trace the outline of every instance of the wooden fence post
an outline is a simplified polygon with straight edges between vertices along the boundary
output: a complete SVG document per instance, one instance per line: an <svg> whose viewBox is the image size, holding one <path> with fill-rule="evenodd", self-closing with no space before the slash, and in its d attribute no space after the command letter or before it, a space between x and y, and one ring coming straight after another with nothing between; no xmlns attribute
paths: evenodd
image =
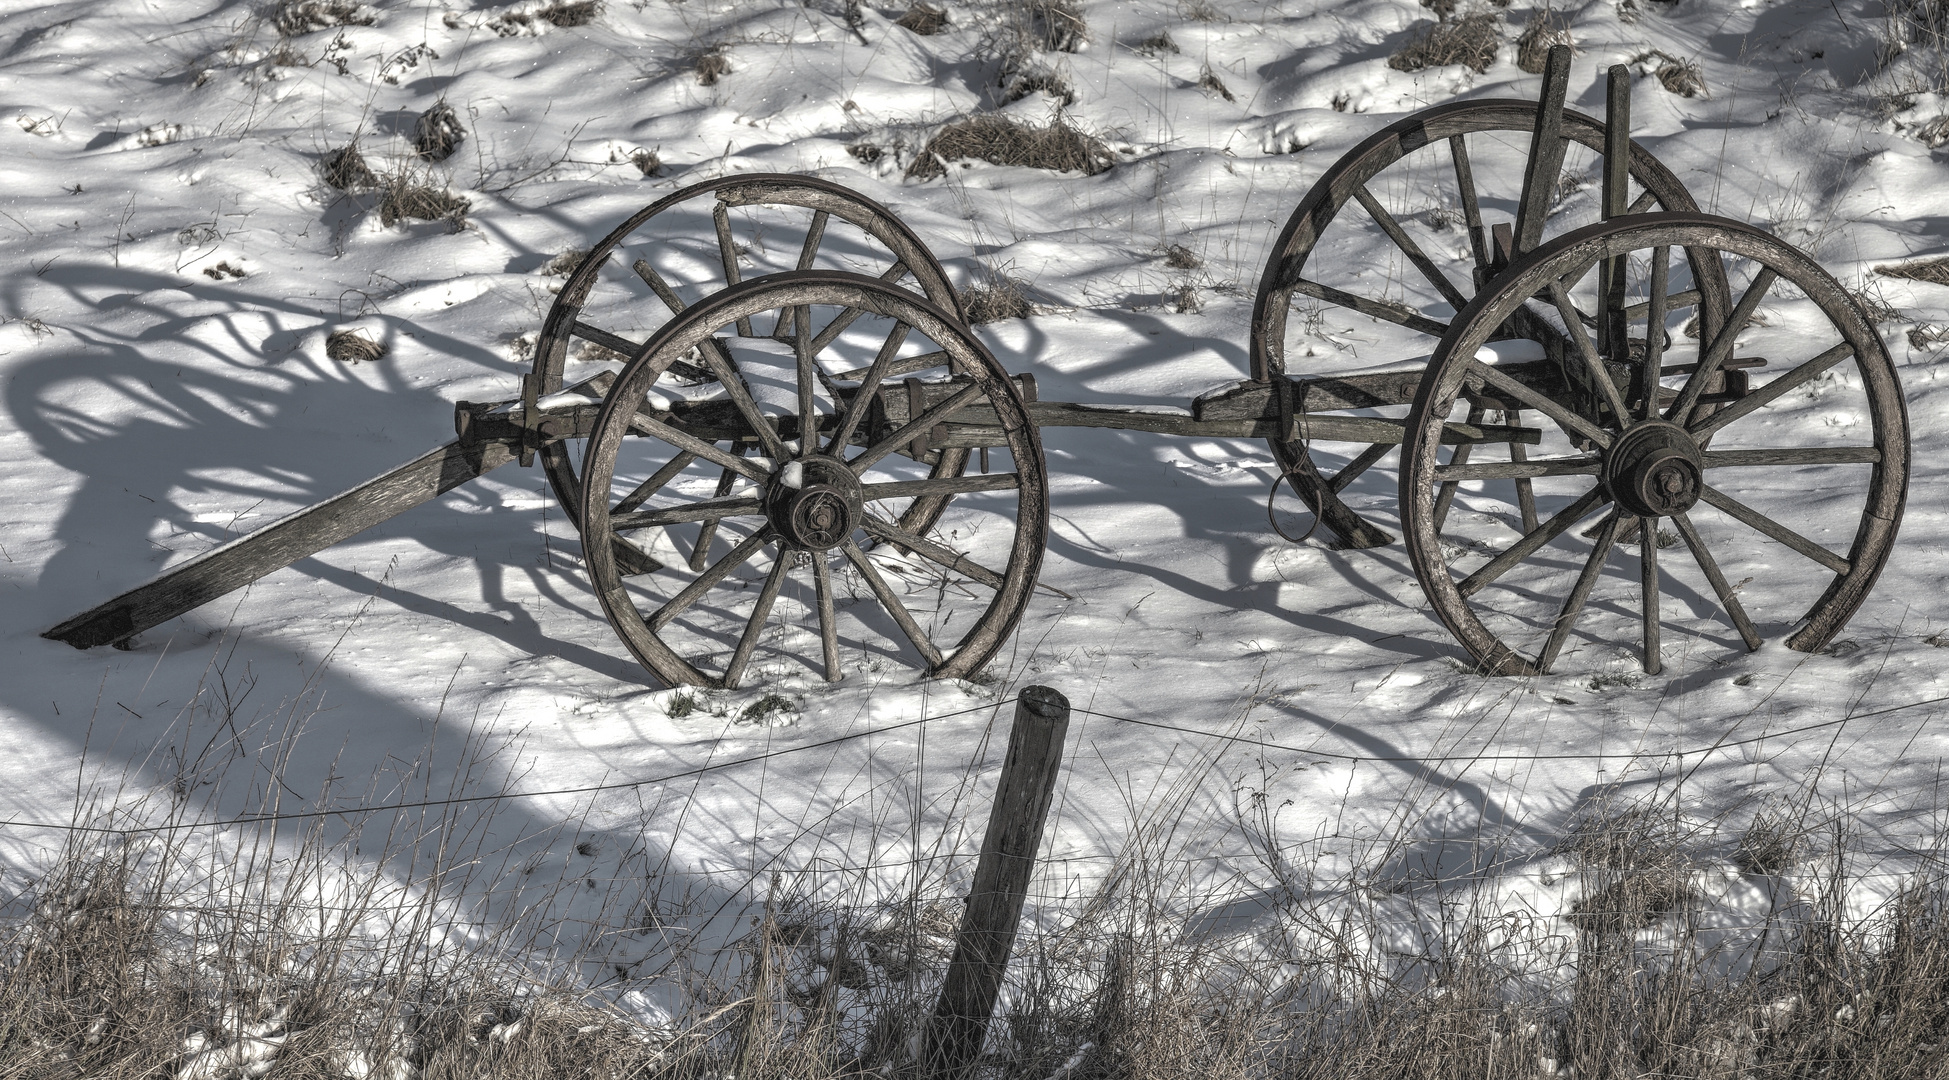
<svg viewBox="0 0 1949 1080"><path fill-rule="evenodd" d="M924 1039L922 1060L929 1080L945 1080L962 1075L977 1061L1013 945L1061 763L1070 707L1064 695L1045 686L1029 686L1019 693L1006 755L975 874L943 987Z"/></svg>

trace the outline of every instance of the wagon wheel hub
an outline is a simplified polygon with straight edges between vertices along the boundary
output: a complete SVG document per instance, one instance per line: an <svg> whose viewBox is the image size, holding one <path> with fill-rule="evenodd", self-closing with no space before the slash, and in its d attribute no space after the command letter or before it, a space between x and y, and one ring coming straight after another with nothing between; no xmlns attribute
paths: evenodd
<svg viewBox="0 0 1949 1080"><path fill-rule="evenodd" d="M789 462L775 472L768 487L767 514L774 529L794 548L812 551L825 551L840 546L858 526L864 513L860 482L844 464L830 458L814 456Z"/></svg>
<svg viewBox="0 0 1949 1080"><path fill-rule="evenodd" d="M1653 420L1635 425L1616 440L1605 456L1603 475L1607 491L1624 510L1642 517L1661 517L1686 512L1699 500L1703 489L1702 458L1697 439L1677 424Z"/></svg>

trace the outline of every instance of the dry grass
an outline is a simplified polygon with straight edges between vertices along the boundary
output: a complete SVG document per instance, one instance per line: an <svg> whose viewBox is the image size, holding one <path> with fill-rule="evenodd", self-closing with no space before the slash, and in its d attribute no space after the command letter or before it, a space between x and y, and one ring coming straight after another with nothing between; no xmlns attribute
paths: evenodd
<svg viewBox="0 0 1949 1080"><path fill-rule="evenodd" d="M342 191L367 190L379 186L379 179L368 166L356 144L350 144L326 154L321 162L320 168L323 179L332 188Z"/></svg>
<svg viewBox="0 0 1949 1080"><path fill-rule="evenodd" d="M1652 72L1666 91L1687 98L1710 96L1698 63L1688 59L1671 55L1660 50L1653 50L1634 57L1630 64L1648 66L1651 61L1656 61L1656 65Z"/></svg>
<svg viewBox="0 0 1949 1080"><path fill-rule="evenodd" d="M1208 64L1202 67L1200 76L1196 84L1199 88L1217 93L1227 102L1236 102L1236 98L1223 81Z"/></svg>
<svg viewBox="0 0 1949 1080"><path fill-rule="evenodd" d="M923 3L917 3L911 7L896 20L895 24L918 35L931 36L940 33L949 24L946 10Z"/></svg>
<svg viewBox="0 0 1949 1080"><path fill-rule="evenodd" d="M326 355L332 360L352 364L373 361L383 358L387 353L384 345L371 339L359 330L340 330L329 334L326 344Z"/></svg>
<svg viewBox="0 0 1949 1080"><path fill-rule="evenodd" d="M1027 72L1016 76L1012 79L1004 96L1004 103L1011 103L1036 93L1044 94L1067 106L1074 104L1076 97L1074 90L1063 76L1056 72L1043 70Z"/></svg>
<svg viewBox="0 0 1949 1080"><path fill-rule="evenodd" d="M1138 42L1134 47L1136 51L1146 56L1153 57L1165 54L1178 55L1181 50L1167 31L1161 31Z"/></svg>
<svg viewBox="0 0 1949 1080"><path fill-rule="evenodd" d="M379 206L382 225L389 227L402 220L446 221L454 231L462 228L471 205L469 201L409 175L402 174L389 182L382 193Z"/></svg>
<svg viewBox="0 0 1949 1080"><path fill-rule="evenodd" d="M275 7L272 20L280 36L293 37L321 30L350 25L370 26L376 22L376 16L372 9L363 4L344 0L284 0Z"/></svg>
<svg viewBox="0 0 1949 1080"><path fill-rule="evenodd" d="M1401 49L1388 58L1388 67L1411 72L1442 66L1461 65L1483 74L1495 62L1500 43L1499 19L1491 14L1478 12L1453 20L1430 24L1414 34Z"/></svg>
<svg viewBox="0 0 1949 1080"><path fill-rule="evenodd" d="M1164 262L1168 268L1179 270L1188 270L1199 269L1204 265L1204 261L1196 252L1181 244L1171 244L1165 249Z"/></svg>
<svg viewBox="0 0 1949 1080"><path fill-rule="evenodd" d="M1949 286L1949 256L1909 261L1904 263L1875 266L1875 273L1883 276Z"/></svg>
<svg viewBox="0 0 1949 1080"><path fill-rule="evenodd" d="M1549 50L1557 44L1575 46L1567 25L1561 16L1544 7L1537 10L1527 22L1517 41L1517 64L1522 71L1532 74L1544 73Z"/></svg>
<svg viewBox="0 0 1949 1080"><path fill-rule="evenodd" d="M454 109L442 99L416 118L414 148L417 155L430 161L438 162L448 159L466 137L466 131Z"/></svg>
<svg viewBox="0 0 1949 1080"><path fill-rule="evenodd" d="M630 154L630 161L638 168L641 175L645 178L654 178L661 174L663 165L658 154L650 149L639 149Z"/></svg>
<svg viewBox="0 0 1949 1080"><path fill-rule="evenodd" d="M1025 29L1034 48L1043 51L1075 52L1089 40L1088 28L1078 5L1071 0L1027 0L1020 10L1025 17Z"/></svg>
<svg viewBox="0 0 1949 1080"><path fill-rule="evenodd" d="M1116 154L1100 140L1060 120L1046 126L1034 126L1003 115L985 114L954 122L936 132L905 172L909 178L925 180L945 175L949 161L976 159L999 165L1023 166L1061 172L1078 172L1095 176L1116 164Z"/></svg>
<svg viewBox="0 0 1949 1080"><path fill-rule="evenodd" d="M1005 274L992 272L986 275L984 280L973 284L962 290L959 295L970 324L977 325L1009 319L1026 319L1036 313L1026 284Z"/></svg>
<svg viewBox="0 0 1949 1080"><path fill-rule="evenodd" d="M693 55L688 64L700 85L713 86L724 76L732 73L732 69L720 46L712 46Z"/></svg>

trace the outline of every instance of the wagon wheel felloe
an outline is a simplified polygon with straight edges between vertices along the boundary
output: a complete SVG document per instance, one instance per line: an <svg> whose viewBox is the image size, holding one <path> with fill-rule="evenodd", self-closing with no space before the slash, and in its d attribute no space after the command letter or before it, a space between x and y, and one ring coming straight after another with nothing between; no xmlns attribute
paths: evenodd
<svg viewBox="0 0 1949 1080"><path fill-rule="evenodd" d="M522 397L529 404L560 391L572 363L579 379L604 366L613 371L640 352L648 337L690 306L738 282L781 272L824 268L866 273L916 291L940 308L961 315L959 301L939 263L917 236L878 202L827 181L785 174L756 174L714 180L682 188L629 217L587 252L567 277L543 325ZM579 441L537 439L535 445L559 502L573 514L580 502ZM939 517L949 499L940 497L911 506L906 527L925 533ZM959 476L966 466L967 450L950 448L930 455L936 478ZM716 378L708 365L689 357L673 363L671 377L702 382ZM789 317L775 326L740 320L737 335L789 336L792 326ZM731 484L735 471L721 469L720 483Z"/></svg>
<svg viewBox="0 0 1949 1080"><path fill-rule="evenodd" d="M861 652L915 656L933 677L966 677L977 673L1016 625L1035 584L1047 531L1047 479L1036 430L1011 380L955 313L869 275L795 270L733 286L687 309L656 333L617 377L596 420L581 467L588 488L580 516L588 568L609 620L633 654L666 683L735 688L756 669L772 673L799 663L834 681ZM989 448L990 473L932 476L922 447ZM929 528L905 525L916 502L946 496L954 500ZM702 384L672 374L688 358L702 358L717 378ZM642 575L618 551L639 551L666 569ZM786 328L781 334L744 335L746 325Z"/></svg>
<svg viewBox="0 0 1949 1080"><path fill-rule="evenodd" d="M1672 172L1641 147L1626 141L1628 107L1614 92L1612 108L1619 135L1591 116L1561 108L1568 63L1567 49L1546 80L1545 101L1499 100L1453 103L1417 112L1374 135L1340 158L1306 194L1269 253L1254 309L1251 345L1252 377L1282 395L1281 412L1372 410L1399 417L1413 398L1419 371L1390 370L1341 376L1347 365L1427 355L1453 323L1453 315L1513 259L1545 239L1601 217L1696 210L1695 202ZM1297 438L1273 438L1270 447L1288 483L1346 548L1390 544L1392 536L1343 502L1341 492L1393 450L1392 444L1344 444L1326 453L1299 428ZM1726 285L1716 265L1704 259L1689 268L1703 321L1716 325L1727 309ZM1489 339L1515 355L1559 344L1520 312ZM1501 417L1502 424L1519 425L1521 417Z"/></svg>
<svg viewBox="0 0 1949 1080"><path fill-rule="evenodd" d="M1458 315L1417 394L1403 451L1400 496L1412 564L1437 613L1485 671L1498 674L1549 673L1572 653L1618 637L1634 644L1643 671L1661 671L1665 629L1674 629L1684 648L1716 643L1756 648L1771 635L1804 652L1824 647L1859 607L1888 557L1904 505L1909 453L1905 405L1886 349L1854 299L1808 256L1748 225L1699 214L1651 214L1583 227L1521 258ZM1526 455L1443 463L1438 454L1443 419L1486 402L1522 409L1542 427L1542 440ZM1488 361L1480 350L1513 315L1522 312L1551 325L1572 343L1566 367L1554 383L1531 368ZM1671 265L1680 249L1726 267L1737 299L1721 328L1690 338L1683 327L1698 294L1677 288ZM1499 487L1516 478L1532 478L1540 521L1518 521ZM1643 347L1611 348L1585 329L1588 314L1601 311L1636 337Z"/></svg>

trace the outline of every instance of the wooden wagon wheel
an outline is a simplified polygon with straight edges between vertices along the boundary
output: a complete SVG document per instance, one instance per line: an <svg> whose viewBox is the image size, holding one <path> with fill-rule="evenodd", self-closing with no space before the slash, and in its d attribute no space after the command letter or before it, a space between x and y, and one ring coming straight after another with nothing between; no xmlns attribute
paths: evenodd
<svg viewBox="0 0 1949 1080"><path fill-rule="evenodd" d="M1783 633L1794 650L1822 649L1859 607L1888 557L1905 501L1909 447L1904 400L1884 345L1852 297L1804 253L1746 224L1699 214L1660 214L1600 223L1561 237L1524 258L1463 310L1440 345L1415 402L1404 452L1400 495L1412 563L1436 612L1486 671L1498 674L1549 673L1566 654L1619 634L1638 642L1644 671L1661 671L1661 626L1670 624L1692 644L1742 641L1748 649ZM1437 457L1440 422L1487 400L1527 410L1544 428L1544 439L1527 459L1443 464ZM1500 325L1522 308L1564 333L1572 344L1562 386L1521 378L1478 354ZM1697 297L1674 291L1670 256L1676 247L1724 261L1738 298L1722 329L1692 339L1676 329ZM1628 268L1611 308L1637 327L1675 327L1626 357L1603 354L1581 327L1581 313L1598 308L1597 269L1615 259ZM1522 526L1482 484L1534 477L1547 520ZM1660 568L1659 550L1683 543L1699 575ZM1735 369L1767 381L1711 394L1716 373ZM1626 573L1608 575L1610 555L1622 544L1639 548ZM1439 493L1461 487L1444 514ZM1574 527L1601 513L1594 531Z"/></svg>
<svg viewBox="0 0 1949 1080"><path fill-rule="evenodd" d="M1252 378L1282 388L1286 378L1339 374L1368 356L1399 358L1426 355L1453 323L1449 312L1463 307L1508 256L1600 217L1605 123L1582 113L1563 109L1556 139L1532 146L1540 104L1519 99L1449 103L1417 112L1389 126L1343 155L1308 191L1270 251L1255 303L1251 341ZM1343 502L1340 492L1394 449L1392 444L1338 444L1332 455L1349 459L1329 473L1316 458L1320 446L1302 438L1269 440L1276 460L1291 487L1346 548L1380 547L1394 538ZM1293 410L1375 409L1386 415L1403 415L1418 383L1419 370L1403 370L1303 388ZM1695 202L1670 169L1633 142L1618 207L1624 213L1697 210ZM1713 323L1726 311L1726 285L1710 260L1691 268L1694 284L1705 294L1702 315ZM1346 349L1313 359L1300 350L1291 315L1295 303L1310 305L1298 329L1324 331ZM1334 332L1336 315L1357 334L1380 337L1364 346ZM1534 338L1529 327L1519 324L1499 329L1498 340ZM1589 189L1572 191L1562 178L1588 178ZM1548 179L1531 193L1524 182L1533 172ZM1533 203L1526 241L1523 196ZM1318 334L1304 348L1321 349Z"/></svg>
<svg viewBox="0 0 1949 1080"><path fill-rule="evenodd" d="M1007 375L956 314L871 276L807 270L737 284L691 307L656 333L618 376L597 419L582 465L588 487L581 522L590 577L612 624L636 658L667 683L736 688L751 670L802 657L829 681L843 676L843 652L855 649L916 655L931 675L966 678L979 670L1015 627L1034 586L1047 533L1047 478L1037 432ZM697 573L675 568L633 576L615 551L679 551L697 522L715 523L721 550ZM997 472L940 478L914 457L916 440L993 446ZM915 502L946 494L955 502L930 533L901 525ZM688 386L673 374L679 362L711 369L717 380ZM789 327L782 337L739 332L746 324Z"/></svg>
<svg viewBox="0 0 1949 1080"><path fill-rule="evenodd" d="M718 179L684 187L636 213L596 244L569 274L542 326L524 399L530 401L562 390L569 366L618 369L653 332L687 307L739 281L791 270L834 269L871 274L915 289L938 307L961 316L960 301L938 261L908 227L877 202L828 181L786 174L755 174ZM558 499L573 518L581 497L575 462L582 448L569 439L540 447L540 457ZM948 500L944 497L916 502L903 526L924 534L937 521ZM959 476L966 467L968 451L953 448L933 454L935 477ZM790 333L790 320L777 327L738 326L738 333ZM680 365L674 375L708 381L710 372ZM724 469L719 479L728 486L733 473ZM577 369L578 380L595 372Z"/></svg>

